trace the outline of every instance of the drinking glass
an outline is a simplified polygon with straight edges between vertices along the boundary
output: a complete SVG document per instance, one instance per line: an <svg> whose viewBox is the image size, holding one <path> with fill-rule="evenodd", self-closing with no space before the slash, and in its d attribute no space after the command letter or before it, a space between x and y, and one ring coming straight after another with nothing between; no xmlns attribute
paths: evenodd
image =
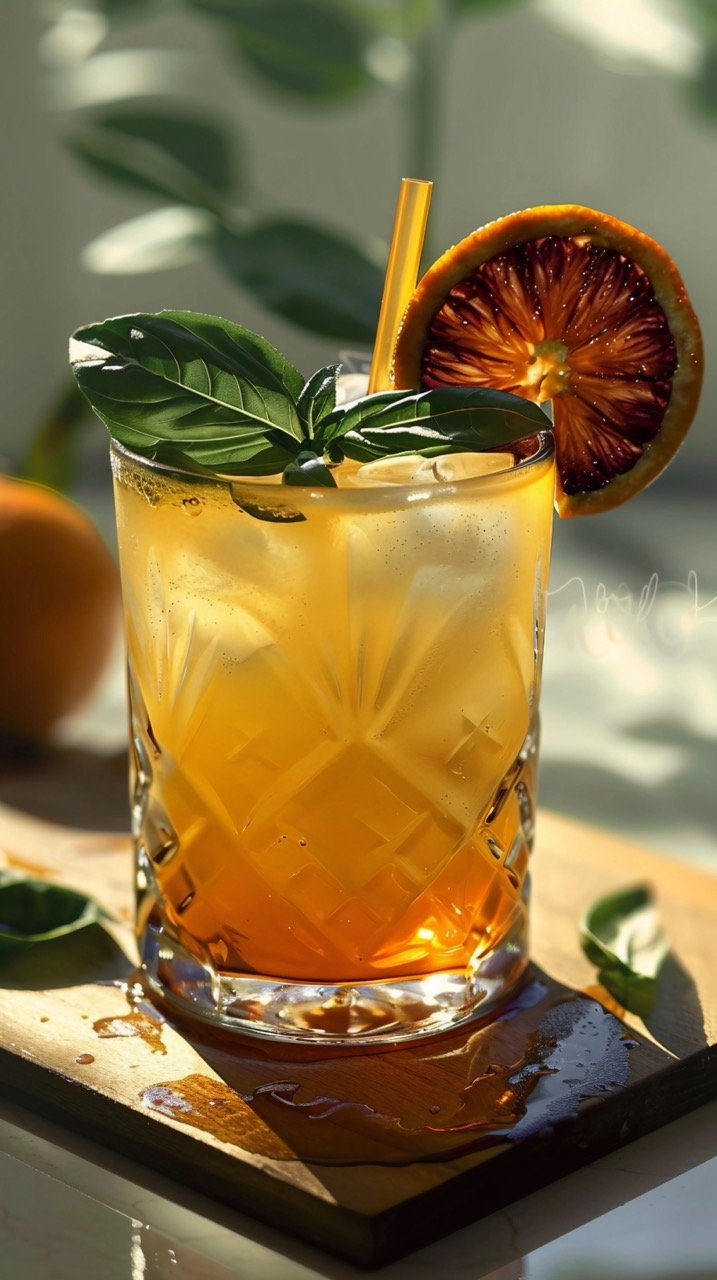
<svg viewBox="0 0 717 1280"><path fill-rule="evenodd" d="M158 1001L210 1023L275 1039L334 1044L379 1044L431 1034L496 1007L517 983L528 959L528 862L533 838L539 691L554 486L552 436L544 432L507 452L347 466L339 488L296 488L271 480L206 479L136 457L115 444L112 455L128 650L132 751L132 817L136 854L138 934L146 982Z"/></svg>

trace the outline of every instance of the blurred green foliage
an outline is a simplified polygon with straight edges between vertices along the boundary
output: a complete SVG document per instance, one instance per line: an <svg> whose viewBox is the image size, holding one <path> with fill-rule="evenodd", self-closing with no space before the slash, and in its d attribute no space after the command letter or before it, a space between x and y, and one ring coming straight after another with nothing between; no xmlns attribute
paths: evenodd
<svg viewBox="0 0 717 1280"><path fill-rule="evenodd" d="M276 99L289 114L350 110L372 92L382 92L401 121L404 150L402 173L440 180L444 97L451 78L451 50L462 23L528 4L532 0L52 0L50 23L43 35L43 55L63 80L70 119L66 145L79 162L98 177L161 204L104 232L86 248L82 261L93 272L112 274L160 271L205 259L263 308L305 331L342 343L371 346L379 304L386 250L331 222L297 215L289 202L269 209L252 188L252 118L245 112L240 124L186 98L184 76L191 73L191 55L160 47L121 48L124 37L160 14L184 13L215 33L218 54L235 75ZM693 73L678 82L687 100L709 119L717 120L717 0L675 0L684 21L697 36L702 52ZM66 395L59 400L60 418L50 413L25 463L26 474L50 484L65 484L72 470L69 450L78 437ZM74 400L74 418L81 418L82 406Z"/></svg>
<svg viewBox="0 0 717 1280"><path fill-rule="evenodd" d="M405 149L403 172L419 177L439 178L441 97L450 77L447 61L453 31L464 21L507 6L509 0L85 0L56 0L43 41L43 55L61 77L71 111L66 146L84 167L104 181L164 203L101 233L83 252L84 265L94 272L110 274L159 271L202 259L212 261L223 275L267 311L335 344L372 345L383 279L386 245L370 244L357 233L294 212L289 204L267 209L251 188L252 120L245 115L240 124L187 101L177 52L160 47L121 49L124 31L166 12L184 12L215 29L219 54L236 74L292 111L316 112L347 110L373 91L383 92L402 118ZM69 390L49 413L24 461L24 474L60 488L71 482L85 405ZM510 0L510 8L527 0Z"/></svg>
<svg viewBox="0 0 717 1280"><path fill-rule="evenodd" d="M135 28L160 13L184 13L212 27L219 53L240 79L252 78L257 91L273 94L289 114L297 108L318 112L345 110L379 88L401 115L405 148L403 172L436 180L440 177L442 100L450 79L452 38L463 22L516 7L529 0L81 0L55 0L52 23L42 39L62 77L88 82L94 70L105 74L107 57L125 58L108 102L78 106L66 144L82 164L103 179L170 203L166 217L136 218L95 242L84 259L93 271L157 271L202 256L210 257L224 274L269 311L334 342L371 343L381 288L382 255L342 228L296 216L288 205L264 212L251 189L252 118L245 112L240 124L188 103L176 67L173 88L148 104L147 87L154 66L161 91L173 75L166 48L120 49L126 23ZM717 5L714 0L677 0L683 19L698 36L704 55L685 87L688 97L705 113L717 118ZM176 217L176 205L200 211L200 217ZM80 91L74 101L88 103Z"/></svg>
<svg viewBox="0 0 717 1280"><path fill-rule="evenodd" d="M267 309L307 331L341 342L371 344L381 292L385 247L368 245L359 236L324 222L297 216L289 207L265 210L257 206L249 178L252 146L251 119L243 118L240 126L183 100L181 82L156 105L139 90L147 83L147 57L157 59L158 83L165 49L135 50L143 60L138 92L119 97L108 89L108 102L87 106L81 87L74 99L81 105L67 135L67 147L82 164L102 179L171 204L105 233L89 246L84 261L94 272L155 271L204 256L212 258L223 274ZM87 81L109 42L116 57L118 27L150 18L162 11L181 10L215 27L221 54L242 78L251 77L257 89L274 95L288 109L341 110L380 87L404 111L407 171L436 179L439 155L436 136L428 121L440 113L441 78L436 76L436 49L446 50L454 25L505 4L505 0L88 0L78 23L76 0L68 0L55 10L55 29L44 37L65 80ZM123 51L126 84L132 83L132 51ZM177 217L177 205L198 211L198 217Z"/></svg>

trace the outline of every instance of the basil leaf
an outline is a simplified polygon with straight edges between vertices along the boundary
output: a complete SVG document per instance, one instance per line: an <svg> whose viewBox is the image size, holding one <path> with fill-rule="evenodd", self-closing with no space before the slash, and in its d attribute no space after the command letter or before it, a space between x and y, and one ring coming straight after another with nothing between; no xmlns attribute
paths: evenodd
<svg viewBox="0 0 717 1280"><path fill-rule="evenodd" d="M382 392L336 410L322 421L317 437L325 449L338 439L343 452L356 460L364 461L405 452L427 455L447 452L484 450L505 445L550 427L549 419L538 406L518 396L482 388L452 387L416 392Z"/></svg>
<svg viewBox="0 0 717 1280"><path fill-rule="evenodd" d="M42 880L26 878L6 872L0 872L0 959L28 946L51 941L99 922L106 915L92 899L72 889Z"/></svg>
<svg viewBox="0 0 717 1280"><path fill-rule="evenodd" d="M658 973L668 953L668 946L650 888L639 885L601 899L590 908L581 924L580 931L581 946L588 959L597 966L599 981L627 1010L644 1018L650 1015L655 999Z"/></svg>
<svg viewBox="0 0 717 1280"><path fill-rule="evenodd" d="M277 476L296 455L296 445L288 449L277 445L260 433L249 433L233 438L230 443L195 440L179 448L161 440L153 447L142 447L143 455L163 464L210 478L214 478L219 474L223 476Z"/></svg>
<svg viewBox="0 0 717 1280"><path fill-rule="evenodd" d="M261 473L266 473L270 453L279 470L293 456L303 433L295 403L304 383L300 372L266 340L231 322L190 312L168 312L123 316L78 329L73 338L74 344L88 344L93 350L71 345L71 359L78 385L116 439L128 447L161 459L161 441L177 446L200 463L217 466L232 459L245 463L260 455Z"/></svg>
<svg viewBox="0 0 717 1280"><path fill-rule="evenodd" d="M337 487L335 479L321 457L310 451L301 451L292 462L287 465L283 473L282 480L283 484L298 486Z"/></svg>
<svg viewBox="0 0 717 1280"><path fill-rule="evenodd" d="M315 427L336 408L336 388L337 378L342 367L341 364L332 364L320 369L307 380L298 398L297 407L300 419L305 426L309 436L313 436Z"/></svg>
<svg viewBox="0 0 717 1280"><path fill-rule="evenodd" d="M314 483L332 487L335 481L320 456L339 462L346 456L362 461L405 453L428 455L499 448L551 425L540 408L519 397L482 388L454 387L414 392L388 391L336 408L336 381L340 365L325 366L305 383L299 371L264 339L229 321L189 312L125 315L77 330L71 346L71 359L78 385L116 439L130 449L167 465L233 476L272 475L286 471L288 484L305 484L311 470ZM307 442L315 445L304 459L295 461Z"/></svg>

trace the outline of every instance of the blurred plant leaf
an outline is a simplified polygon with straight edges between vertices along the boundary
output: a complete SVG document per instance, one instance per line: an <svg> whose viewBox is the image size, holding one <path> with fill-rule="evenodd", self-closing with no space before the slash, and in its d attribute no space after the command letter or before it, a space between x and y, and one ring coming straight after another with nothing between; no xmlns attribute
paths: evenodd
<svg viewBox="0 0 717 1280"><path fill-rule="evenodd" d="M53 941L96 923L107 916L92 899L72 889L39 879L24 878L2 870L0 874L0 960L11 954L28 946Z"/></svg>
<svg viewBox="0 0 717 1280"><path fill-rule="evenodd" d="M93 127L126 138L148 143L172 158L215 192L228 197L235 195L241 185L236 162L236 125L231 134L221 121L176 111L166 112L147 108L140 110L126 110L106 112L93 117Z"/></svg>
<svg viewBox="0 0 717 1280"><path fill-rule="evenodd" d="M427 27L435 23L437 15L437 0L358 0L358 4L353 0L353 8L360 7L361 20L367 28L371 29L375 38L391 37L405 45L407 52L412 39ZM449 8L453 0L440 0L440 4L444 4Z"/></svg>
<svg viewBox="0 0 717 1280"><path fill-rule="evenodd" d="M269 86L311 101L348 97L368 87L373 81L364 56L373 36L371 28L361 17L360 7L345 0L188 0L191 7L231 21L236 46L243 61Z"/></svg>
<svg viewBox="0 0 717 1280"><path fill-rule="evenodd" d="M643 1018L649 1016L654 1003L659 971L668 953L668 946L651 891L647 886L639 885L598 900L587 912L580 929L581 946L588 959L597 966L599 981L627 1010Z"/></svg>
<svg viewBox="0 0 717 1280"><path fill-rule="evenodd" d="M274 217L258 221L246 232L223 230L216 244L220 262L231 278L248 290L268 309L306 330L340 341L372 344L383 283L383 270L359 242L312 223L289 218Z"/></svg>
<svg viewBox="0 0 717 1280"><path fill-rule="evenodd" d="M508 7L514 7L526 0L449 0L455 14L466 17L499 10L503 10Z"/></svg>
<svg viewBox="0 0 717 1280"><path fill-rule="evenodd" d="M714 0L678 0L679 5L697 33L710 44L717 45L717 7Z"/></svg>
<svg viewBox="0 0 717 1280"><path fill-rule="evenodd" d="M83 133L70 136L66 145L80 160L104 177L129 187L184 203L219 211L232 186L228 143L221 129L213 123L186 117L129 112L106 115L95 122Z"/></svg>
<svg viewBox="0 0 717 1280"><path fill-rule="evenodd" d="M161 461L168 451L175 462L179 455L214 470L238 469L238 474L271 474L282 469L296 454L304 434L295 404L305 380L295 367L264 339L231 322L191 312L167 311L157 314L138 314L118 317L79 329L73 336L70 355L78 385L117 441Z"/></svg>
<svg viewBox="0 0 717 1280"><path fill-rule="evenodd" d="M684 84L684 92L688 105L710 122L717 120L717 30L715 46L706 48L703 55L696 75L686 80Z"/></svg>
<svg viewBox="0 0 717 1280"><path fill-rule="evenodd" d="M103 14L112 22L116 22L147 17L159 10L176 6L176 0L92 0L92 6Z"/></svg>
<svg viewBox="0 0 717 1280"><path fill-rule="evenodd" d="M60 20L66 13L94 13L112 22L119 22L136 18L141 19L152 16L161 9L176 8L179 0L43 0L42 9L48 12L51 19Z"/></svg>
<svg viewBox="0 0 717 1280"><path fill-rule="evenodd" d="M72 380L61 392L40 424L19 469L22 478L46 485L64 492L69 490L76 474L78 445L81 434L92 418L86 400Z"/></svg>
<svg viewBox="0 0 717 1280"><path fill-rule="evenodd" d="M81 257L83 264L88 270L98 274L137 274L177 268L199 260L207 255L217 235L217 221L206 210L174 205L155 210L124 222L98 236L83 249Z"/></svg>

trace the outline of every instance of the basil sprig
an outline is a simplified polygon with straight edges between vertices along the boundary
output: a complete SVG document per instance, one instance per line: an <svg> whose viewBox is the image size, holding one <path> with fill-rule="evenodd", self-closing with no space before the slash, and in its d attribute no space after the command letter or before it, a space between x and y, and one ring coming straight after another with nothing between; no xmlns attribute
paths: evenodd
<svg viewBox="0 0 717 1280"><path fill-rule="evenodd" d="M520 439L550 427L548 418L538 405L511 394L477 387L449 387L416 392L381 392L335 410L320 425L320 438L330 453L338 447L344 456L363 462L407 452L427 456L456 452L478 451L511 444Z"/></svg>
<svg viewBox="0 0 717 1280"><path fill-rule="evenodd" d="M644 885L637 885L600 899L588 910L580 926L580 942L585 955L597 968L600 982L627 1010L644 1018L649 1016L656 998L658 976L669 950L660 917L650 888Z"/></svg>
<svg viewBox="0 0 717 1280"><path fill-rule="evenodd" d="M551 425L539 406L511 394L471 387L442 388L418 392L390 391L364 397L348 405L336 406L336 383L340 365L325 366L305 382L296 367L265 339L230 321L185 310L122 316L78 329L71 342L70 359L79 386L116 441L143 457L204 474L263 476L282 473L286 484L332 487L331 466L349 458L363 462L404 453L433 455L499 448Z"/></svg>

